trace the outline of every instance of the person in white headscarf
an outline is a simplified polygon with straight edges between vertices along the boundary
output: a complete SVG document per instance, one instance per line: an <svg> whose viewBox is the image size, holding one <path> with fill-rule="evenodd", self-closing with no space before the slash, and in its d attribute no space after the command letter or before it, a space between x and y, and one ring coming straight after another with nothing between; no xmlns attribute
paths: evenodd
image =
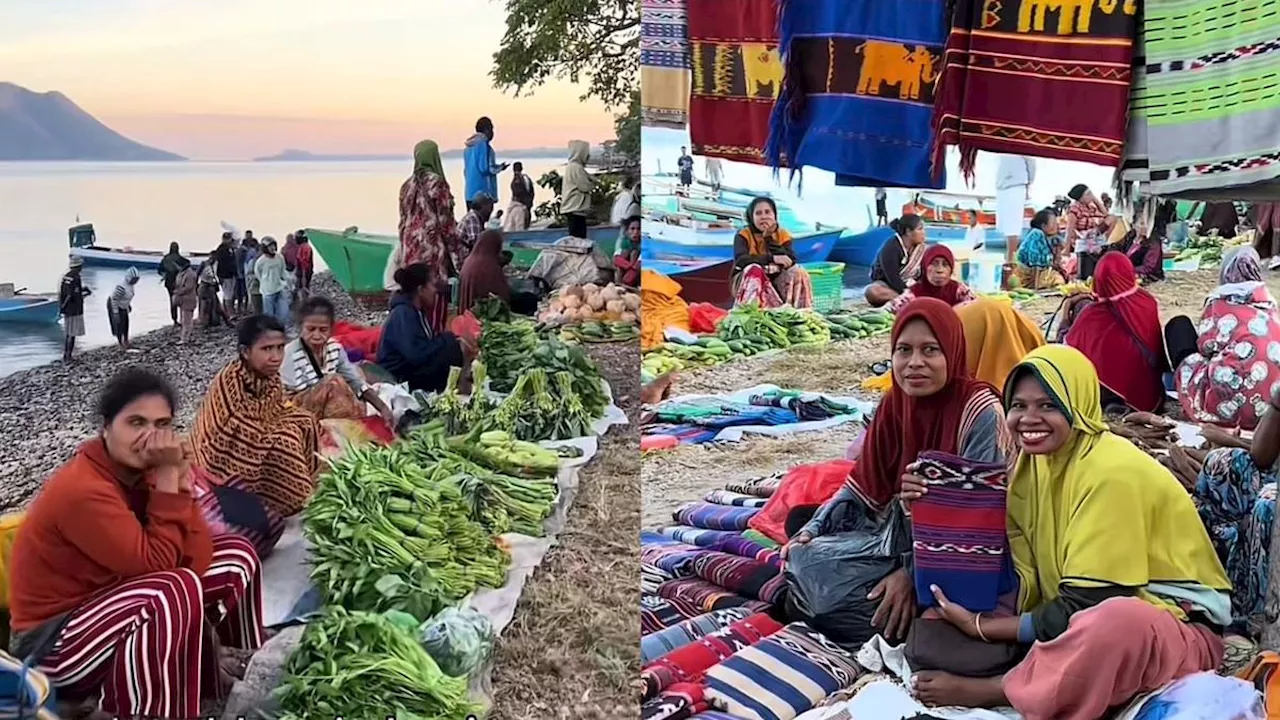
<svg viewBox="0 0 1280 720"><path fill-rule="evenodd" d="M135 287L140 278L138 270L130 266L125 272L123 280L113 290L107 301L108 318L112 334L121 348L128 350L130 346L129 339L129 318L132 303L135 293Z"/></svg>

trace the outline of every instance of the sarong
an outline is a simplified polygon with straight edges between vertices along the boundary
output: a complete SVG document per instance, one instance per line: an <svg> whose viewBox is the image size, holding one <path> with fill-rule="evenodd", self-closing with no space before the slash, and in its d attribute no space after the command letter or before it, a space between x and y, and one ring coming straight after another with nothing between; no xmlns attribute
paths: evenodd
<svg viewBox="0 0 1280 720"><path fill-rule="evenodd" d="M641 672L641 679L644 683L644 700L652 697L673 684L684 682L699 682L707 670L742 649L751 646L768 636L782 629L782 625L765 614L758 613L715 631L670 652L648 664Z"/></svg>
<svg viewBox="0 0 1280 720"><path fill-rule="evenodd" d="M1143 27L1134 68L1128 143L1122 168L1124 181L1150 182L1141 193L1198 200L1274 200L1275 183L1280 176L1280 109L1273 103L1275 75L1280 71L1280 30L1280 8L1268 0L1147 0L1143 8Z"/></svg>
<svg viewBox="0 0 1280 720"><path fill-rule="evenodd" d="M640 72L641 82L642 125L657 127L683 128L688 120L690 81L690 65L685 0L641 0Z"/></svg>
<svg viewBox="0 0 1280 720"><path fill-rule="evenodd" d="M674 512L673 517L676 523L704 529L740 531L746 529L749 519L759 512L758 508L737 507L695 502L683 505Z"/></svg>
<svg viewBox="0 0 1280 720"><path fill-rule="evenodd" d="M934 177L929 168L933 148L932 123L936 81L946 34L944 0L906 0L890 3L867 0L795 0L783 3L779 15L780 40L788 75L771 118L767 160L777 168L786 157L791 168L810 166L836 172L838 185L945 188L945 176Z"/></svg>
<svg viewBox="0 0 1280 720"><path fill-rule="evenodd" d="M933 126L937 138L933 160L934 173L943 173L946 145L960 146L962 173L972 182L977 150L1086 162L1113 167L1119 165L1125 140L1134 39L1137 29L1137 0L1101 0L1097 3L1049 4L1030 0L1020 3L993 3L986 0L956 0L951 20L944 65L933 110Z"/></svg>
<svg viewBox="0 0 1280 720"><path fill-rule="evenodd" d="M775 101L782 88L784 71L777 49L777 11L775 0L687 0L687 6L692 82L689 109L689 124L693 154L759 164L764 164L764 150L769 134L769 118Z"/></svg>
<svg viewBox="0 0 1280 720"><path fill-rule="evenodd" d="M706 635L751 615L746 608L737 607L720 610L700 615L642 637L640 641L641 665L647 665L661 657Z"/></svg>
<svg viewBox="0 0 1280 720"><path fill-rule="evenodd" d="M755 611L765 610L769 608L769 603L748 599L733 593L727 589L699 578L684 578L666 582L658 588L658 595L678 606L697 608L699 612L693 612L690 616L722 609L736 607L745 607Z"/></svg>

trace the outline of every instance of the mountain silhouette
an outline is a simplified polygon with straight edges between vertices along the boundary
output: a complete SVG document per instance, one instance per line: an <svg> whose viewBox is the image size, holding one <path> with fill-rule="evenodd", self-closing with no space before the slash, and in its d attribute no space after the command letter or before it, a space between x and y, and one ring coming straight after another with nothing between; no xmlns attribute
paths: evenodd
<svg viewBox="0 0 1280 720"><path fill-rule="evenodd" d="M9 82L0 82L0 161L38 161L61 160L102 161L177 161L186 159L178 155L146 146L131 140L110 129L82 109L60 92L37 93Z"/></svg>

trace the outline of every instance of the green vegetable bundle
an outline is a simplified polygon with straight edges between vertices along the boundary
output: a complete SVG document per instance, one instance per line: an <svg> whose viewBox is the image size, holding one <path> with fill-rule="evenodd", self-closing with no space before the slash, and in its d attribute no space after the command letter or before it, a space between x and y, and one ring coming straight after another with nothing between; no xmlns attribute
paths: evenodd
<svg viewBox="0 0 1280 720"><path fill-rule="evenodd" d="M610 402L602 386L602 376L595 363L580 346L567 345L557 337L549 337L539 343L524 369L541 368L551 377L563 371L569 374L573 391L578 397L590 419L600 418Z"/></svg>
<svg viewBox="0 0 1280 720"><path fill-rule="evenodd" d="M500 587L511 559L484 528L471 518L471 509L461 487L467 477L445 463L425 467L414 460L413 455L397 446L349 450L323 473L304 515L304 533L313 545L312 580L325 596L326 604L367 611L400 610L425 620L480 586Z"/></svg>
<svg viewBox="0 0 1280 720"><path fill-rule="evenodd" d="M836 339L865 338L887 333L891 330L894 320L894 316L886 311L878 310L856 313L837 313L826 316L825 320L832 337Z"/></svg>
<svg viewBox="0 0 1280 720"><path fill-rule="evenodd" d="M786 327L776 319L770 311L763 310L754 302L734 307L718 324L717 331L720 338L725 341L738 340L749 338L760 338L771 347L778 348L790 347L791 343Z"/></svg>
<svg viewBox="0 0 1280 720"><path fill-rule="evenodd" d="M283 720L342 717L351 720L382 718L457 720L479 715L481 708L467 700L467 679L447 676L417 638L416 633L379 614L349 611L335 606L308 624L300 643L286 664L284 684L275 692L281 706Z"/></svg>
<svg viewBox="0 0 1280 720"><path fill-rule="evenodd" d="M830 342L831 335L826 322L821 315L811 310L799 310L788 307L783 307L769 311L775 321L785 328L789 344L825 344Z"/></svg>
<svg viewBox="0 0 1280 720"><path fill-rule="evenodd" d="M505 393L509 392L529 365L530 358L539 345L539 338L533 321L516 318L505 321L492 320L484 322L479 342L480 356L486 365L490 379L491 388L496 392Z"/></svg>

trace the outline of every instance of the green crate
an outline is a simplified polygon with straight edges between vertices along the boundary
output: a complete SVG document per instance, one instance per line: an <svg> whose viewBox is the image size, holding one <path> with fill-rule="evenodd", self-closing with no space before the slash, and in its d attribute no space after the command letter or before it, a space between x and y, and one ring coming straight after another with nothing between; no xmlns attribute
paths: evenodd
<svg viewBox="0 0 1280 720"><path fill-rule="evenodd" d="M843 281L844 263L834 262L818 262L801 264L810 276L813 294L813 306L816 311L824 313L832 312L841 308L843 303Z"/></svg>

